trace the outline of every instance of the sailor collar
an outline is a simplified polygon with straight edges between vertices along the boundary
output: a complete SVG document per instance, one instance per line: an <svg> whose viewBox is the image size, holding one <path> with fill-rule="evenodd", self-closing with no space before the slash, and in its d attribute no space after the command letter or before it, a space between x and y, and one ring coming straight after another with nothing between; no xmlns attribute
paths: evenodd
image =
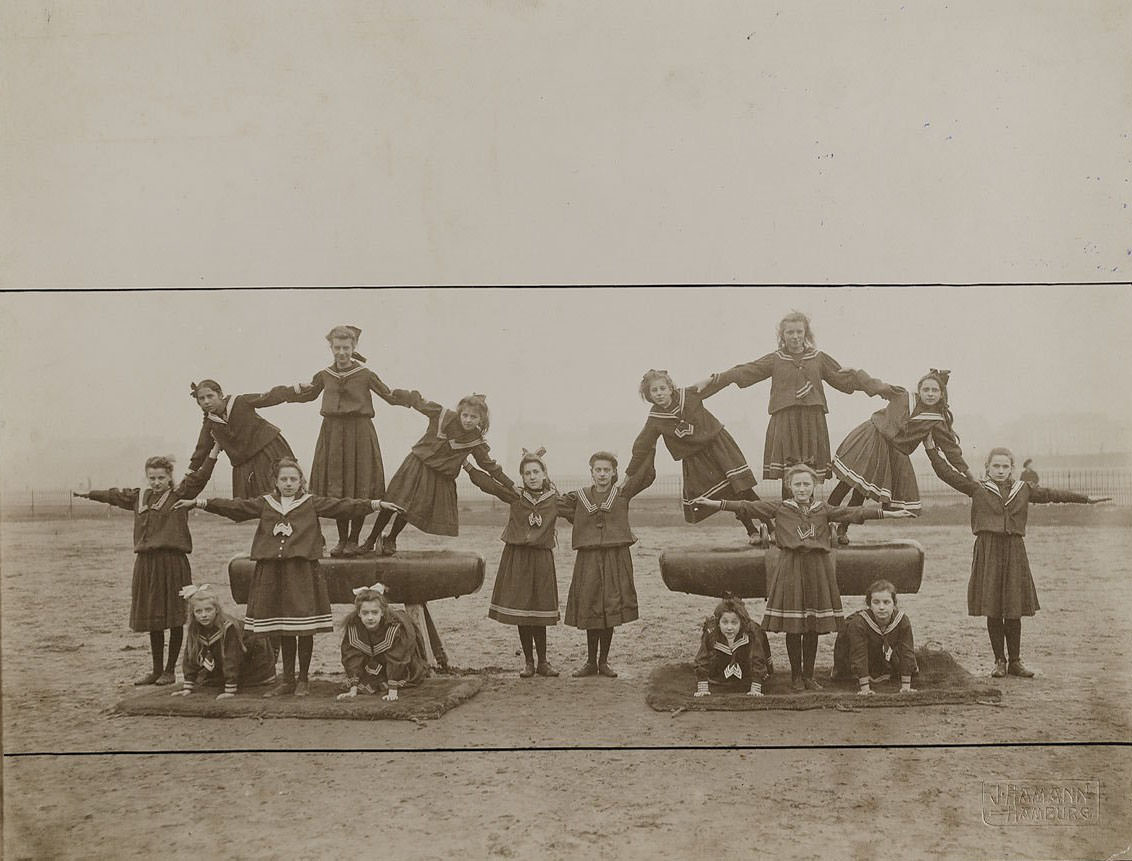
<svg viewBox="0 0 1132 861"><path fill-rule="evenodd" d="M282 516L286 516L292 511L300 506L308 500L312 498L312 494L306 493L300 497L284 498L277 499L271 494L265 494L263 498L266 504Z"/></svg>
<svg viewBox="0 0 1132 861"><path fill-rule="evenodd" d="M787 500L783 500L782 504L790 507L804 514L811 514L820 509L823 504L821 501L814 501L808 508L804 509L793 499L789 499Z"/></svg>
<svg viewBox="0 0 1132 861"><path fill-rule="evenodd" d="M893 632L904 618L904 611L898 608L887 626L882 629L868 610L862 611L861 615L867 624L874 632L883 637Z"/></svg>
<svg viewBox="0 0 1132 861"><path fill-rule="evenodd" d="M356 364L355 366L345 371L339 371L333 364L324 369L327 374L340 380L344 379L364 369L366 367L361 364Z"/></svg>
<svg viewBox="0 0 1132 861"><path fill-rule="evenodd" d="M802 354L796 355L791 354L784 350L776 350L775 353L781 359L792 362L799 362L815 358L819 352L815 349L811 349L803 352Z"/></svg>
<svg viewBox="0 0 1132 861"><path fill-rule="evenodd" d="M1007 503L1013 500L1025 484L1024 482L1017 480L1013 482L1009 493L1005 500ZM1001 491L996 482L990 479L987 479L980 483L986 488L997 496L1002 497Z"/></svg>
<svg viewBox="0 0 1132 861"><path fill-rule="evenodd" d="M662 419L670 419L679 420L684 409L685 404L686 388L681 387L676 390L677 395L674 399L675 405L668 408L664 409L654 404L649 413L650 417Z"/></svg>
<svg viewBox="0 0 1132 861"><path fill-rule="evenodd" d="M138 515L148 510L158 510L164 507L165 504L172 493L172 488L165 491L159 498L147 505L143 502L148 490L139 490L136 512Z"/></svg>
<svg viewBox="0 0 1132 861"><path fill-rule="evenodd" d="M909 416L910 420L924 421L938 421L945 422L946 418L943 414L934 410L929 410L926 405L921 404L915 392L908 391L909 403ZM918 413L916 412L917 408L922 406L923 410Z"/></svg>
<svg viewBox="0 0 1132 861"><path fill-rule="evenodd" d="M390 623L382 640L376 644L372 645L364 640L357 628L361 627L364 632L366 630L359 619L355 619L357 623L347 626L347 640L352 647L365 654L372 657L387 651L393 644L399 625L396 621Z"/></svg>
<svg viewBox="0 0 1132 861"><path fill-rule="evenodd" d="M224 632L220 626L217 626L217 630L210 635L206 636L202 634L198 634L198 639L201 644L206 646L210 646L221 640Z"/></svg>
<svg viewBox="0 0 1132 861"><path fill-rule="evenodd" d="M609 492L608 497L603 501L599 503L591 499L589 495L591 491L595 493L596 500L596 488L581 489L577 493L578 498L581 502L587 513L591 514L599 510L607 512L611 510L613 504L618 494L619 487L615 484Z"/></svg>
<svg viewBox="0 0 1132 861"><path fill-rule="evenodd" d="M717 640L713 645L714 649L728 655L732 655L742 647L748 645L750 641L746 634L742 634L730 647L725 640Z"/></svg>
<svg viewBox="0 0 1132 861"><path fill-rule="evenodd" d="M454 411L444 408L441 414L438 422L436 434L438 438L443 441L447 441L450 447L455 450L471 449L484 443L482 435L478 435L473 439L466 441L461 441L450 439L445 428L454 420L459 424L459 417Z"/></svg>
<svg viewBox="0 0 1132 861"><path fill-rule="evenodd" d="M522 488L519 493L520 498L526 501L533 507L537 506L556 495L555 491L549 489L543 492L537 497L533 496L526 488Z"/></svg>

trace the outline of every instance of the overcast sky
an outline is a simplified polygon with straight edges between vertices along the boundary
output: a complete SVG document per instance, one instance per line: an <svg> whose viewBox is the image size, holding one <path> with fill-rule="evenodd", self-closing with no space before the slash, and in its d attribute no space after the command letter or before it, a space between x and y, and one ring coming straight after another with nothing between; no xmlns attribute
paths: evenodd
<svg viewBox="0 0 1132 861"><path fill-rule="evenodd" d="M961 429L964 412L1001 424L1026 413L1093 412L1128 418L1132 375L1126 328L1132 301L1128 288L1094 287L1031 288L758 288L294 290L3 295L4 476L26 482L29 452L57 451L73 459L76 440L134 438L170 444L183 467L200 425L200 411L188 395L189 381L216 377L230 394L308 379L331 359L323 336L332 325L345 322L363 328L360 348L375 371L392 387L410 387L450 406L471 390L487 394L495 428L488 438L509 469L517 443L572 451L608 447L626 453L646 409L635 392L643 370L666 367L681 385L773 350L776 320L793 307L811 313L819 345L846 366L860 367L885 380L910 387L930 366L952 369L951 400ZM378 403L377 425L390 473L425 426L424 417ZM320 420L314 404L273 408L264 414L284 431L304 463L311 457ZM769 384L741 391L733 387L712 400L712 408L726 423L747 420L764 429ZM831 392L832 424L857 423L881 405L878 401ZM508 429L516 423L552 424L550 439L511 440ZM557 464L558 472L580 473L585 464ZM603 437L579 441L591 426L601 426ZM99 452L85 455L97 466ZM762 450L747 451L756 462Z"/></svg>

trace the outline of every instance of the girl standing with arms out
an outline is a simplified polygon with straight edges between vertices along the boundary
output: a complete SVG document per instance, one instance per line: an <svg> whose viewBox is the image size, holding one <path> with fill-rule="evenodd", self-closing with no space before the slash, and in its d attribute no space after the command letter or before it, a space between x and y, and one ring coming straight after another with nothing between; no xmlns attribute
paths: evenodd
<svg viewBox="0 0 1132 861"><path fill-rule="evenodd" d="M274 467L275 492L250 499L214 499L179 502L176 507L196 506L238 522L254 519L259 521L249 556L256 562L248 598L245 629L253 635L279 635L283 661L283 680L263 695L267 697L289 694L304 696L309 693L308 672L313 650L313 634L333 630L329 593L318 561L325 546L318 517L353 518L377 509L381 503L375 500L339 499L313 496L307 492L302 470L293 459L281 459ZM299 676L295 679L295 657L299 659Z"/></svg>
<svg viewBox="0 0 1132 861"><path fill-rule="evenodd" d="M406 613L391 608L384 595L385 587L380 584L353 590L355 595L354 610L345 618L341 648L342 662L347 675L349 690L335 697L339 702L355 698L359 691L371 694L384 690L383 701L396 701L399 688L416 686L429 675L421 634Z"/></svg>
<svg viewBox="0 0 1132 861"><path fill-rule="evenodd" d="M639 619L630 546L637 541L629 525L629 505L632 498L651 484L655 478L654 464L650 459L638 473L627 476L623 485L617 486L617 459L611 452L599 451L592 455L589 462L593 483L589 488L568 493L561 497L557 512L572 523L572 548L577 551L564 622L587 632L587 662L573 673L573 677L603 676L612 678L618 675L609 665L608 658L614 627Z"/></svg>
<svg viewBox="0 0 1132 861"><path fill-rule="evenodd" d="M524 679L536 675L554 677L560 674L547 661L546 628L559 622L558 596L553 549L556 545L556 522L559 496L548 477L544 459L545 449L540 448L534 453L524 450L518 467L523 484L521 491L502 486L485 473L465 463L464 468L472 482L483 491L510 505L509 520L500 539L505 543L487 616L503 624L516 625L525 658L525 668L518 674Z"/></svg>
<svg viewBox="0 0 1132 861"><path fill-rule="evenodd" d="M901 609L897 609L897 593L894 585L886 580L876 580L867 589L865 598L866 608L853 613L847 618L844 630L840 631L835 642L833 678L855 678L858 682L860 696L874 694L870 684L895 678L900 680L900 693L911 693L912 676L918 672L911 622Z"/></svg>
<svg viewBox="0 0 1132 861"><path fill-rule="evenodd" d="M256 412L257 408L273 406L286 402L293 391L289 386L279 386L266 393L225 396L219 384L215 380L207 379L191 385L191 394L204 413L201 431L189 464L190 472L199 468L215 443L227 454L232 465L233 497L250 498L271 492L273 488L272 468L274 463L283 458L294 458L290 446L282 436L279 428L265 420Z"/></svg>
<svg viewBox="0 0 1132 861"><path fill-rule="evenodd" d="M233 698L241 685L250 686L264 685L275 681L275 655L267 639L245 636L242 623L225 612L215 591L207 583L199 587L188 585L180 591L189 606L190 614L183 667L184 685L182 690L174 692L172 696L187 696L204 687L221 687L216 700Z"/></svg>
<svg viewBox="0 0 1132 861"><path fill-rule="evenodd" d="M386 510L380 513L363 548L364 553L378 548L382 555L395 555L397 536L408 522L427 534L454 536L458 534L458 516L456 479L465 460L469 455L501 485L513 490L513 483L490 456L490 450L484 438L489 426L489 412L484 394L473 394L462 398L454 411L424 399L419 392L398 390L394 395L397 401L413 408L429 418L427 430L414 446L390 482L384 501ZM382 531L391 518L393 522L388 534L383 537Z"/></svg>
<svg viewBox="0 0 1132 861"><path fill-rule="evenodd" d="M921 508L917 479L909 456L921 443L930 440L943 452L953 468L974 479L962 455L947 398L948 371L932 370L918 381L915 394L896 388L889 396L889 404L848 434L839 447L833 461L833 469L840 481L828 498L831 505L839 505L852 490L850 505L858 506L867 498L879 501L884 507L904 509L917 514ZM841 524L838 531L839 544L848 544L848 524Z"/></svg>
<svg viewBox="0 0 1132 861"><path fill-rule="evenodd" d="M831 523L895 517L912 517L908 511L881 511L877 509L835 507L812 499L817 477L809 466L800 464L789 468L785 476L793 498L782 502L716 501L705 498L696 499L695 504L735 511L773 521L777 543L781 551L774 572L768 571L766 607L762 627L769 632L785 632L794 690L820 690L821 686L813 678L818 636L838 631L844 617L831 549Z"/></svg>
<svg viewBox="0 0 1132 861"><path fill-rule="evenodd" d="M770 377L771 381L769 412L771 416L767 429L763 461L764 479L781 480L787 467L799 463L809 465L822 483L830 474L830 445L826 417L828 408L822 381L847 394L862 390L871 396L889 394L894 388L862 371L844 368L831 357L817 349L809 317L794 310L778 323L778 349L756 360L713 375L696 386L702 398L706 398L733 383L743 389ZM782 497L787 499L787 489L784 485Z"/></svg>
<svg viewBox="0 0 1132 861"><path fill-rule="evenodd" d="M310 402L322 394L321 413L323 420L315 451L310 481L311 493L334 498L382 498L385 494L385 479L379 442L373 421L375 414L372 393L391 405L401 405L387 385L371 370L364 365L366 359L355 350L362 330L352 326L336 326L326 336L334 361L332 365L317 372L309 384L300 385L298 394L287 397L290 402ZM329 552L332 557L358 555L361 551L359 544L364 517L337 520L338 542Z"/></svg>
<svg viewBox="0 0 1132 861"><path fill-rule="evenodd" d="M757 482L741 451L732 436L703 404L704 396L696 386L677 388L666 370L649 369L643 376L639 389L640 397L652 405L644 427L634 442L627 474L639 472L645 462L654 459L658 439L662 439L673 458L681 463L683 476L683 512L686 523L696 523L714 512L692 506L692 500L702 496L714 499L744 499L753 501L759 498L753 489ZM767 542L766 526L759 521L738 517L752 542Z"/></svg>
<svg viewBox="0 0 1132 861"><path fill-rule="evenodd" d="M1035 615L1039 604L1024 542L1029 503L1095 503L1107 501L1111 497L1095 497L1070 491L1056 490L1013 480L1014 456L1008 448L997 447L990 450L985 463L986 481L975 481L952 468L929 440L927 452L942 480L972 499L971 522L975 540L968 591L968 616L986 616L988 633L995 659L994 678L1009 675L1030 678L1035 674L1022 663L1020 647L1022 617Z"/></svg>
<svg viewBox="0 0 1132 861"><path fill-rule="evenodd" d="M218 449L214 446L198 472L188 474L178 486L173 487L173 460L169 457L153 456L144 461L148 488L96 490L73 495L105 503L134 512L134 545L135 559L131 589L130 627L132 631L149 633L152 662L152 671L135 681L135 685L169 685L175 682L175 670L182 644L186 609L179 592L192 581L188 554L192 552L192 541L188 523L188 513L177 504L179 500L192 500L206 487L215 466ZM169 633L169 656L163 660L166 629Z"/></svg>
<svg viewBox="0 0 1132 861"><path fill-rule="evenodd" d="M696 697L710 696L712 686L726 692L744 692L752 696L763 696L762 685L768 674L769 646L765 632L750 618L741 600L728 593L704 623L700 647L695 660L697 683Z"/></svg>

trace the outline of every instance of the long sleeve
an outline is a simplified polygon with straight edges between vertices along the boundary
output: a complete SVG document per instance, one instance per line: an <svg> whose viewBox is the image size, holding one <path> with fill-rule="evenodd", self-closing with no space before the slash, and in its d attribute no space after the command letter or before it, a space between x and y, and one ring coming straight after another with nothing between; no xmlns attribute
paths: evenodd
<svg viewBox="0 0 1132 861"><path fill-rule="evenodd" d="M822 379L833 387L847 394L851 394L857 391L863 391L872 396L888 393L894 388L878 379L871 377L866 371L842 367L836 360L824 353L820 353L821 371Z"/></svg>
<svg viewBox="0 0 1132 861"><path fill-rule="evenodd" d="M957 470L962 473L968 473L970 469L963 456L962 450L953 429L941 424L932 427L932 438L937 448L946 458L949 463Z"/></svg>
<svg viewBox="0 0 1132 861"><path fill-rule="evenodd" d="M850 664L852 677L858 680L871 678L868 659L869 643L869 631L865 624L859 619L854 619L847 627L847 635L849 639Z"/></svg>
<svg viewBox="0 0 1132 861"><path fill-rule="evenodd" d="M499 499L504 502L509 504L518 499L518 494L513 487L509 488L499 484L483 471L475 468L471 468L466 471L473 484L482 491Z"/></svg>
<svg viewBox="0 0 1132 861"><path fill-rule="evenodd" d="M1030 486L1029 502L1042 504L1047 503L1088 503L1088 496L1077 492L1066 490L1060 490L1039 486Z"/></svg>
<svg viewBox="0 0 1132 861"><path fill-rule="evenodd" d="M557 501L557 515L573 524L575 516L577 503L577 491L571 491L564 494L560 495Z"/></svg>
<svg viewBox="0 0 1132 861"><path fill-rule="evenodd" d="M883 518L882 510L876 507L856 506L844 506L840 507L828 507L825 512L829 522L860 524L866 520Z"/></svg>
<svg viewBox="0 0 1132 861"><path fill-rule="evenodd" d="M655 481L656 475L654 465L650 459L638 472L627 475L620 488L620 492L631 499L649 487Z"/></svg>
<svg viewBox="0 0 1132 861"><path fill-rule="evenodd" d="M174 495L179 499L194 499L204 490L211 478L216 464L216 459L210 457L205 460L202 468L186 475L174 490Z"/></svg>
<svg viewBox="0 0 1132 861"><path fill-rule="evenodd" d="M713 652L710 628L705 622L702 632L700 645L694 660L694 664L696 675L698 681L707 681L710 676L711 660Z"/></svg>
<svg viewBox="0 0 1132 861"><path fill-rule="evenodd" d="M721 373L713 374L709 383L704 389L700 390L700 395L705 398L711 396L732 383L736 384L741 388L745 388L769 378L773 373L775 355L771 353L755 361L737 365Z"/></svg>
<svg viewBox="0 0 1132 861"><path fill-rule="evenodd" d="M399 688L418 683L427 674L427 667L418 649L415 629L398 622L392 645L381 656L385 665L386 682L391 689Z"/></svg>
<svg viewBox="0 0 1132 861"><path fill-rule="evenodd" d="M895 656L898 660L901 670L901 674L909 676L918 671L912 627L909 619L905 616L892 635L890 642Z"/></svg>
<svg viewBox="0 0 1132 861"><path fill-rule="evenodd" d="M762 500L757 501L739 500L727 500L722 503L722 510L741 514L748 518L758 518L768 523L772 522L778 511L778 504Z"/></svg>
<svg viewBox="0 0 1132 861"><path fill-rule="evenodd" d="M241 399L254 409L269 407L285 403L292 402L291 398L296 395L292 386L282 385L273 388L263 393L247 393L235 396L234 399Z"/></svg>
<svg viewBox="0 0 1132 861"><path fill-rule="evenodd" d="M225 517L236 522L242 522L260 517L263 510L263 502L261 497L249 499L234 499L212 498L208 499L204 508L208 512Z"/></svg>
<svg viewBox="0 0 1132 861"><path fill-rule="evenodd" d="M244 655L244 648L241 631L238 625L230 624L225 628L222 644L223 653L222 661L226 693L237 693L241 668Z"/></svg>
<svg viewBox="0 0 1132 861"><path fill-rule="evenodd" d="M136 509L140 488L129 488L123 489L111 488L107 490L89 490L88 497L93 501L100 502L131 511Z"/></svg>
<svg viewBox="0 0 1132 861"><path fill-rule="evenodd" d="M370 390L391 405L398 406L404 405L400 399L394 396L394 392L380 379L376 373L370 371L366 374Z"/></svg>
<svg viewBox="0 0 1132 861"><path fill-rule="evenodd" d="M367 656L359 650L351 646L349 639L349 631L344 629L341 644L341 659L349 685L354 686L358 685L364 677L364 671L367 660Z"/></svg>
<svg viewBox="0 0 1132 861"><path fill-rule="evenodd" d="M199 650L191 648L187 642L184 649L182 664L182 670L185 688L191 691L203 682L206 674L199 662ZM193 638L196 634L190 631L187 636Z"/></svg>
<svg viewBox="0 0 1132 861"><path fill-rule="evenodd" d="M195 470L201 467L207 458L213 446L214 442L212 435L208 426L208 419L205 418L198 436L198 440L190 457L189 466L189 470Z"/></svg>
<svg viewBox="0 0 1132 861"><path fill-rule="evenodd" d="M392 391L391 396L396 404L409 407L431 418L438 417L443 412L444 408L441 404L427 400L416 390L399 390Z"/></svg>
<svg viewBox="0 0 1132 861"><path fill-rule="evenodd" d="M940 479L956 490L968 496L973 496L979 487L979 483L973 480L964 474L957 471L943 455L934 448L926 448L926 452L935 472Z"/></svg>
<svg viewBox="0 0 1132 861"><path fill-rule="evenodd" d="M482 443L471 449L472 456L480 467L494 478L496 482L506 487L514 487L514 483L506 475L502 469L490 456L490 449L486 443Z"/></svg>
<svg viewBox="0 0 1132 861"><path fill-rule="evenodd" d="M360 499L343 499L315 496L311 499L316 513L319 517L338 520L355 518L372 513L374 509L370 500Z"/></svg>
<svg viewBox="0 0 1132 861"><path fill-rule="evenodd" d="M646 420L644 427L633 442L631 459L626 469L626 474L631 475L640 471L645 464L654 462L657 441L660 436L660 429L654 421Z"/></svg>
<svg viewBox="0 0 1132 861"><path fill-rule="evenodd" d="M306 403L314 401L322 394L324 387L324 383L321 370L313 376L311 383L303 385L298 393L295 392L293 387L276 387L271 390L273 392L279 391L285 388L290 389L286 394L286 403Z"/></svg>

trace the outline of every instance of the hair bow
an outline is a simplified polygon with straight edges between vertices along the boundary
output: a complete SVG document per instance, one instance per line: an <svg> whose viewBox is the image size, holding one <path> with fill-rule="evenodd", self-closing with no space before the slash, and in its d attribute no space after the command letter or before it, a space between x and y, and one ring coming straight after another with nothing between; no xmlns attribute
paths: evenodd
<svg viewBox="0 0 1132 861"><path fill-rule="evenodd" d="M179 596L185 599L190 599L195 595L207 592L210 596L212 592L210 585L206 583L198 587L194 585L190 584L183 587L179 590Z"/></svg>
<svg viewBox="0 0 1132 861"><path fill-rule="evenodd" d="M354 336L355 340L359 340L362 333L362 330L358 327L350 325L346 325L345 328L351 332Z"/></svg>
<svg viewBox="0 0 1132 861"><path fill-rule="evenodd" d="M197 390L198 386L196 382L190 381L190 397L196 400L197 394Z"/></svg>
<svg viewBox="0 0 1132 861"><path fill-rule="evenodd" d="M522 448L522 457L534 457L541 458L545 455L547 451L545 447L540 446L539 448L532 452L525 448Z"/></svg>
<svg viewBox="0 0 1132 861"><path fill-rule="evenodd" d="M371 586L366 587L354 588L351 592L356 596L368 591L374 591L384 595L386 588L384 584L380 583L376 583Z"/></svg>
<svg viewBox="0 0 1132 861"><path fill-rule="evenodd" d="M937 377L946 386L948 382L950 373L950 369L942 369L930 368L929 371L930 375Z"/></svg>

